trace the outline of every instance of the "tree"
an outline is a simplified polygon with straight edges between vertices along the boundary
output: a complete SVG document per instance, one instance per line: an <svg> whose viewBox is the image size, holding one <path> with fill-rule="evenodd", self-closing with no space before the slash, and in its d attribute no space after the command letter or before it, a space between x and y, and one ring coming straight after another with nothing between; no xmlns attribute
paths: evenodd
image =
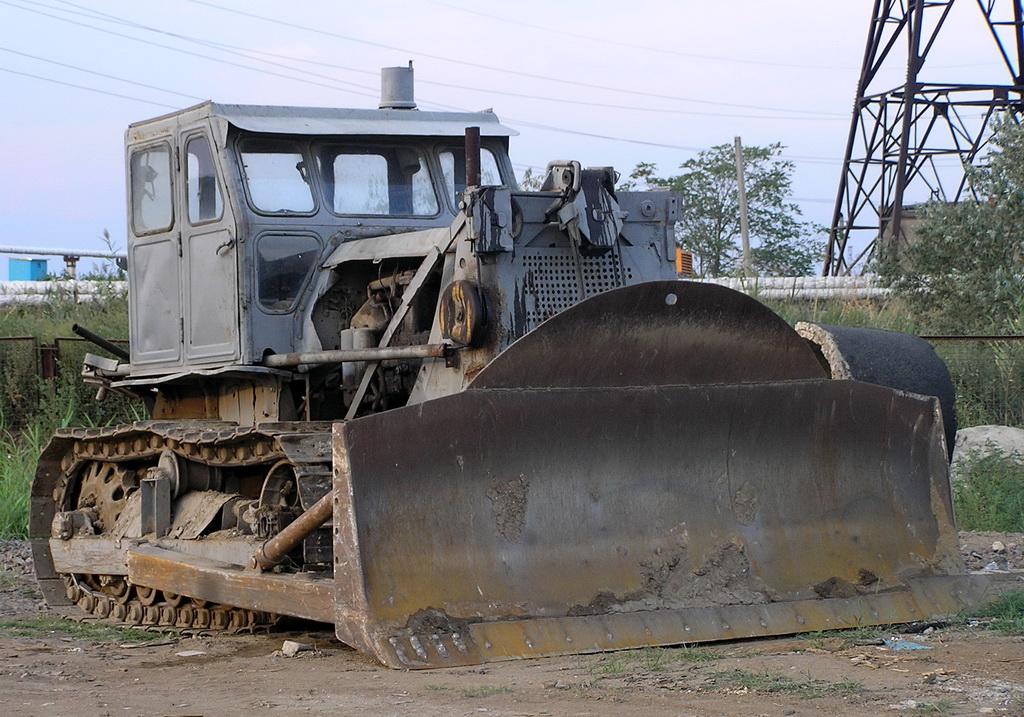
<svg viewBox="0 0 1024 717"><path fill-rule="evenodd" d="M680 218L676 226L676 239L681 246L693 252L698 273L703 276L719 276L735 273L740 255L737 242L740 237L739 199L733 144L722 144L703 151L680 166L684 172L677 176L657 177L655 164L643 163L637 165L626 188L641 186L668 188L681 194ZM760 275L790 276L810 274L824 253L823 228L801 220L800 208L790 201L792 163L779 158L783 145L777 143L764 147L743 147L749 230L753 268Z"/></svg>
<svg viewBox="0 0 1024 717"><path fill-rule="evenodd" d="M966 168L968 184L978 199L956 203L932 202L921 208L915 228L916 239L899 253L887 252L875 265L879 278L893 289L931 330L952 333L1021 331L1024 327L1024 129L1013 120L1005 118L996 124L985 164Z"/></svg>
<svg viewBox="0 0 1024 717"><path fill-rule="evenodd" d="M522 191L539 191L543 183L544 173L542 172L535 174L533 167L527 167L524 171L521 179L519 183L519 189Z"/></svg>

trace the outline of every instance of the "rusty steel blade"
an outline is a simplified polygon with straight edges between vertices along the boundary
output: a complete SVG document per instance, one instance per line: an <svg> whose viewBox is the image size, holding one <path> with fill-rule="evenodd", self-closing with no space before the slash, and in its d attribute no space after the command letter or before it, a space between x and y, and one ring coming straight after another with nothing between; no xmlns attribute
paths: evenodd
<svg viewBox="0 0 1024 717"><path fill-rule="evenodd" d="M395 667L430 667L530 655L589 651L912 620L970 601L970 586L954 576L961 574L937 404L935 400L851 381L811 380L724 385L519 389L482 388L335 426L335 535L338 636Z"/></svg>
<svg viewBox="0 0 1024 717"><path fill-rule="evenodd" d="M718 285L686 281L667 281L636 284L596 295L561 312L518 340L489 364L474 380L469 388L520 388L610 386L638 386L753 382L824 378L828 375L810 347L782 318L749 296Z"/></svg>

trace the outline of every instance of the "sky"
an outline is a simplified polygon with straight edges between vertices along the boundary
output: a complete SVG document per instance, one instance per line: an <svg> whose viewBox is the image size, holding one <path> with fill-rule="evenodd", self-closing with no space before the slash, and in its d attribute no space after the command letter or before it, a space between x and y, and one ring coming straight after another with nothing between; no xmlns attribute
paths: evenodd
<svg viewBox="0 0 1024 717"><path fill-rule="evenodd" d="M604 0L490 0L296 0L286 3L263 0L76 0L0 0L0 245L105 251L104 230L117 250L125 250L123 133L128 124L208 100L229 103L376 108L381 67L415 63L417 105L422 109L492 110L521 135L512 139L511 156L517 171L541 172L550 159L578 159L586 166L615 166L625 177L638 162L654 162L665 177L701 150L742 138L744 145L783 144L783 157L793 162L793 198L807 220L830 224L873 4L870 0L695 0L608 2ZM960 0L929 60L944 81L989 82L1000 70L974 3ZM898 86L903 71L901 58L883 70L876 84ZM0 258L0 280L6 276L7 260Z"/></svg>

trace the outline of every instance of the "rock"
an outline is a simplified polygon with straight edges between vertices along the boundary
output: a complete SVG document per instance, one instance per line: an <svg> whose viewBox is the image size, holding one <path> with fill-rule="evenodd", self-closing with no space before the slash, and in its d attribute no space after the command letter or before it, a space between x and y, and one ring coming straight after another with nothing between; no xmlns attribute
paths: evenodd
<svg viewBox="0 0 1024 717"><path fill-rule="evenodd" d="M1006 553L1006 547L1003 542L996 540L998 541L993 542L992 547L993 552L1000 553Z"/></svg>
<svg viewBox="0 0 1024 717"><path fill-rule="evenodd" d="M292 657L301 652L313 651L313 647L307 644L289 640L283 642L281 650L282 654L287 657Z"/></svg>
<svg viewBox="0 0 1024 717"><path fill-rule="evenodd" d="M955 442L951 467L951 474L956 478L958 462L969 456L984 458L998 451L1024 464L1024 430L1008 426L988 425L965 428L958 431Z"/></svg>
<svg viewBox="0 0 1024 717"><path fill-rule="evenodd" d="M174 653L179 657L184 657L182 658L201 656L207 654L205 651L197 650L187 650Z"/></svg>

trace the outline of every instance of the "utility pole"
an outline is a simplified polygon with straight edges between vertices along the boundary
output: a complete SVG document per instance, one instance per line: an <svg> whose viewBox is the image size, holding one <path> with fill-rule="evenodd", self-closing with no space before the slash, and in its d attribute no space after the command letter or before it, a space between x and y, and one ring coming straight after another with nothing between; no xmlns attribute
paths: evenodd
<svg viewBox="0 0 1024 717"><path fill-rule="evenodd" d="M741 139L738 135L734 141L736 170L738 186L738 197L742 243L742 261L744 275L748 277L753 276L749 238L749 232L747 206L745 187L745 174Z"/></svg>

